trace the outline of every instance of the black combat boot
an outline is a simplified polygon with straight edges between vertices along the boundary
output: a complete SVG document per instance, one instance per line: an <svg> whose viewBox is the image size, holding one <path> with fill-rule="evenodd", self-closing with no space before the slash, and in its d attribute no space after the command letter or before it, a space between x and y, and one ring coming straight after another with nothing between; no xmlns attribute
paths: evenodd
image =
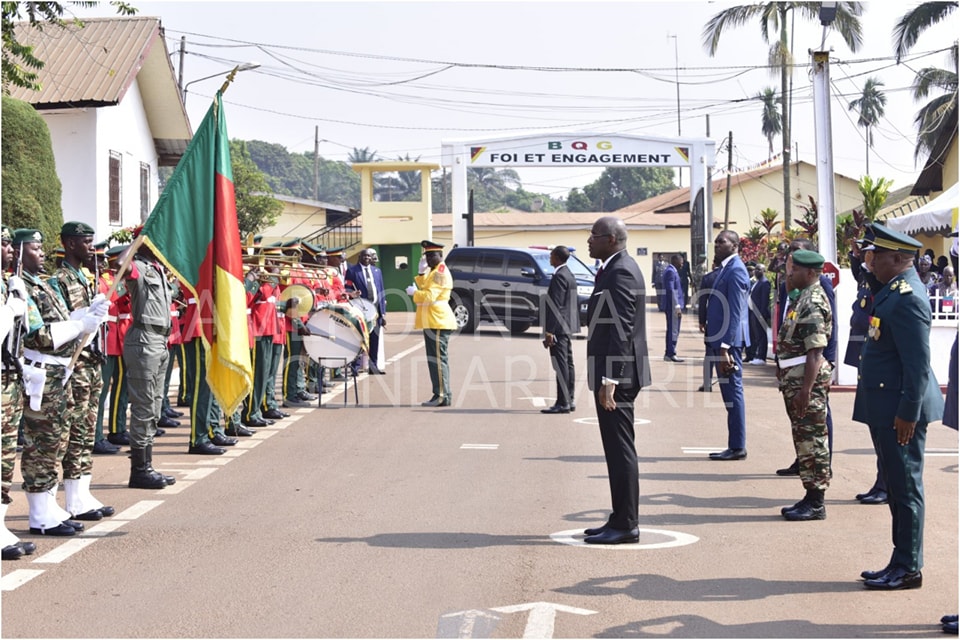
<svg viewBox="0 0 960 640"><path fill-rule="evenodd" d="M146 448L146 461L147 465L151 472L155 473L161 477L166 485L172 485L176 483L176 478L172 476L165 475L155 471L152 467L152 457L153 445L148 445Z"/></svg>
<svg viewBox="0 0 960 640"><path fill-rule="evenodd" d="M816 489L808 489L806 495L796 508L783 513L784 518L790 521L824 520L826 516L824 502L824 491Z"/></svg>
<svg viewBox="0 0 960 640"><path fill-rule="evenodd" d="M167 484L162 476L151 468L150 464L147 457L147 449L144 449L131 447L131 470L128 488L155 489L163 489Z"/></svg>

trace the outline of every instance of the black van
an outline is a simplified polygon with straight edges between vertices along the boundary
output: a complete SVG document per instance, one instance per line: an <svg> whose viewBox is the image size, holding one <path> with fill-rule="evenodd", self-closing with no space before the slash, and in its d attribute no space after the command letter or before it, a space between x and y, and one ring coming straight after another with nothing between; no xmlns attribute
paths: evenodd
<svg viewBox="0 0 960 640"><path fill-rule="evenodd" d="M453 276L453 289L450 302L459 327L464 333L473 333L480 321L488 321L506 325L513 334L522 333L532 326L540 326L548 287L554 270L550 263L548 250L542 249L503 247L456 247L447 254L444 261ZM594 286L594 272L575 256L571 255L567 264L577 279L581 326L585 325L587 302Z"/></svg>

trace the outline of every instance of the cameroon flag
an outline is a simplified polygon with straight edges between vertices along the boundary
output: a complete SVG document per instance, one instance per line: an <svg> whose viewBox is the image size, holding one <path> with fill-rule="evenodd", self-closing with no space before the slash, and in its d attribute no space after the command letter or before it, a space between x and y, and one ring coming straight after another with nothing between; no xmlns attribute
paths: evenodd
<svg viewBox="0 0 960 640"><path fill-rule="evenodd" d="M245 290L243 283L242 258L228 137L222 105L222 96L219 92L164 189L140 234L161 261L184 283L197 302L206 354L206 377L212 392L226 415L232 414L252 388L252 370L249 351Z"/></svg>

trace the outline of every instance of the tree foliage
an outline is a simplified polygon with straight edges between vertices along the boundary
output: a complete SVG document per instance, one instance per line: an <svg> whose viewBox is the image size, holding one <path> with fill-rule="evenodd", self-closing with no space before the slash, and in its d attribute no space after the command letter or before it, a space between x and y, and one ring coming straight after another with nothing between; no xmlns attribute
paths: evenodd
<svg viewBox="0 0 960 640"><path fill-rule="evenodd" d="M52 250L59 245L59 233L63 223L61 203L61 183L57 174L49 130L46 123L29 103L2 96L2 130L0 128L3 190L2 205L2 218L5 224L12 228L37 228L43 233L45 250L52 255Z"/></svg>
<svg viewBox="0 0 960 640"><path fill-rule="evenodd" d="M43 68L44 62L34 55L33 47L19 42L16 36L16 23L25 20L33 27L40 30L46 25L66 26L72 24L78 27L84 26L81 20L74 18L64 18L67 4L55 2L25 2L5 1L0 4L0 30L2 30L2 54L0 54L0 71L3 93L8 95L10 85L38 90L42 88L37 81L38 76L37 71ZM134 15L138 10L126 2L111 0L110 5L115 7L119 15ZM92 7L99 3L92 1L78 1L71 4L81 7Z"/></svg>
<svg viewBox="0 0 960 640"><path fill-rule="evenodd" d="M584 187L583 198L572 192L566 204L569 211L610 212L674 189L673 172L670 168L652 167L607 167L596 181Z"/></svg>
<svg viewBox="0 0 960 640"><path fill-rule="evenodd" d="M272 226L283 210L283 204L269 195L270 189L265 176L251 159L246 143L233 139L230 143L231 162L239 228L242 238L251 233L257 233L266 227Z"/></svg>
<svg viewBox="0 0 960 640"><path fill-rule="evenodd" d="M768 142L768 160L773 158L774 153L773 139L782 132L782 122L778 108L778 100L775 88L768 87L756 96L762 102L761 129Z"/></svg>

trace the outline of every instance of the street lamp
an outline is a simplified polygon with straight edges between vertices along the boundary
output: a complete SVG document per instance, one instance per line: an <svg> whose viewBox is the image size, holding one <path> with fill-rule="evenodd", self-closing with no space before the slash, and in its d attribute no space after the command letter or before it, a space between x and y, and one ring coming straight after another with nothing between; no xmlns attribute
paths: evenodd
<svg viewBox="0 0 960 640"><path fill-rule="evenodd" d="M234 67L227 75L226 84L231 83L237 72L255 69L261 66L259 63L253 62L246 62ZM193 80L184 85L182 91L182 100L185 106L188 87L195 83L224 75L224 72L221 72Z"/></svg>

